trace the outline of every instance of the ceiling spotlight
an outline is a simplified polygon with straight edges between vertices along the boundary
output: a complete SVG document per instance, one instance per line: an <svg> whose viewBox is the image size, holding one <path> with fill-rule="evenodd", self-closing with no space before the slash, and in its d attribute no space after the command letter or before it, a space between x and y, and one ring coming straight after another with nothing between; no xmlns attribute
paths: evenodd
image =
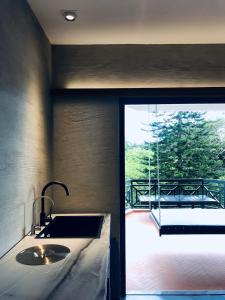
<svg viewBox="0 0 225 300"><path fill-rule="evenodd" d="M75 21L76 17L77 19L77 15L76 11L72 10L64 10L63 12L62 10L63 17L64 15L65 20L70 22Z"/></svg>

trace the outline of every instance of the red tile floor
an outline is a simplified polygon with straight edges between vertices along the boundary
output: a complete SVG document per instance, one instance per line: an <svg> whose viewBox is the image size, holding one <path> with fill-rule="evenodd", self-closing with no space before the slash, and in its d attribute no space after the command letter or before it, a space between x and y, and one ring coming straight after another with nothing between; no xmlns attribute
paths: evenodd
<svg viewBox="0 0 225 300"><path fill-rule="evenodd" d="M163 236L159 237L157 230L154 225L148 212L133 212L126 215L126 280L127 292L143 291L146 292L158 291L219 290L225 290L225 235L183 235Z"/></svg>

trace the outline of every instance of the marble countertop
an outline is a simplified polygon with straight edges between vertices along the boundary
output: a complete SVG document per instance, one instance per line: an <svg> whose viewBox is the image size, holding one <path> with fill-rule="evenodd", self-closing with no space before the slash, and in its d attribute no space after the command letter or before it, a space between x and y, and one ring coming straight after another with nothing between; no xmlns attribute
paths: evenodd
<svg viewBox="0 0 225 300"><path fill-rule="evenodd" d="M33 300L53 300L65 299L88 300L98 300L105 299L106 295L106 284L108 268L110 237L110 214L104 214L104 221L102 227L100 239L81 238L77 239L62 239L58 238L50 239L35 239L35 236L27 236L8 252L0 261L0 299L15 299L22 300L26 299ZM21 264L16 261L16 255L21 251L29 247L44 244L59 244L69 247L71 252L65 259L49 265L30 266ZM82 215L80 214L72 214L75 215Z"/></svg>

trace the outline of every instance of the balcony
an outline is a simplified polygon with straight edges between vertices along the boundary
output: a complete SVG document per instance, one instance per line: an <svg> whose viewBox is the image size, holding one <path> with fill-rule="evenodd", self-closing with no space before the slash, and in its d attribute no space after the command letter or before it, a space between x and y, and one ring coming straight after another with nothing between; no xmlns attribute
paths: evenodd
<svg viewBox="0 0 225 300"><path fill-rule="evenodd" d="M165 235L160 236L164 227L163 223L156 227L154 217L159 211L158 207L162 208L161 218L165 222L163 213L174 214L174 221L177 217L184 221L186 211L188 211L187 220L192 224L194 219L199 221L210 222L212 215L216 215L215 219L218 223L220 215L224 213L225 187L225 181L212 179L166 179L160 181L159 186L157 180L151 180L150 188L148 180L131 180L126 183L126 273L127 293L160 293L163 291L177 291L175 293L207 291L225 291L225 286L224 282L225 270L220 266L224 265L225 235L219 235L218 228L213 227L213 234L205 234L201 235L197 233L185 235L181 231L179 234ZM220 224L220 228L224 228L224 224ZM207 216L202 219L202 213ZM153 210L149 213L149 208ZM197 216L193 219L193 214Z"/></svg>

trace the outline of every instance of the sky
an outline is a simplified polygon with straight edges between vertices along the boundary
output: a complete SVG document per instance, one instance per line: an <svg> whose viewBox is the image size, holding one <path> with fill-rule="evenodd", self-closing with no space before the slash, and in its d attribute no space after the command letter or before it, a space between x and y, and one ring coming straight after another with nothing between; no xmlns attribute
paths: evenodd
<svg viewBox="0 0 225 300"><path fill-rule="evenodd" d="M150 116L152 111L155 111L156 105L125 105L125 140L130 143L141 144L145 141L149 141L149 133L144 131L145 125L149 123L151 118ZM157 109L159 111L169 112L182 111L193 111L206 112L206 119L210 120L214 120L218 118L225 118L225 104L183 104L177 105L157 105Z"/></svg>

